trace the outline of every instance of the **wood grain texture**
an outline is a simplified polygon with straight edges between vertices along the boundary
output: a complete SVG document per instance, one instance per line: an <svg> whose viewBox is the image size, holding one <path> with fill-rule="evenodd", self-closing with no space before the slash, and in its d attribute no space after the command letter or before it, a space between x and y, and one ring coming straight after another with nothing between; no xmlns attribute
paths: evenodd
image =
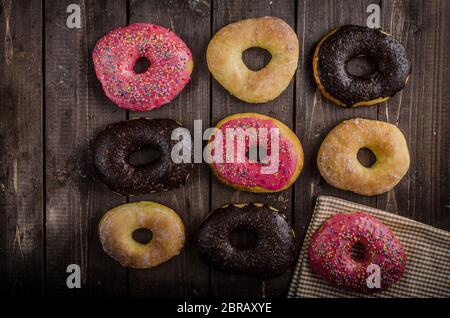
<svg viewBox="0 0 450 318"><path fill-rule="evenodd" d="M450 170L448 163L450 152L449 124L450 116L450 60L447 56L450 49L450 2L445 0L360 0L262 0L165 1L117 0L102 1L80 0L82 29L66 28L67 7L73 1L39 1L3 0L0 5L0 203L0 295L117 296L194 297L199 296L230 297L284 297L289 284L290 272L279 278L267 281L222 273L208 268L198 257L195 240L198 227L210 210L230 202L265 202L277 207L286 214L295 228L297 250L301 245L318 194L330 195L390 211L445 230L450 230ZM277 118L295 130L304 147L305 167L294 187L278 194L255 194L233 190L220 183L212 176L206 164L197 164L185 187L163 193L128 198L113 194L97 178L92 166L91 146L96 134L110 123L141 116L176 119L192 131L194 119L202 119L204 130L230 114L248 111L261 113ZM110 30L134 22L154 23L170 28L184 40L192 51L195 65L191 81L174 101L158 109L144 113L125 112L107 99L94 73L91 54L96 41ZM317 91L312 74L311 57L316 44L330 29L346 24L366 25L366 7L372 3L380 3L382 28L407 46L414 69L405 89L386 102L375 106L345 109L328 102ZM228 23L264 15L278 16L295 28L300 41L300 60L295 79L281 96L270 103L254 105L237 100L214 80L207 69L205 54L211 36ZM325 135L340 121L355 117L384 120L397 125L405 134L411 154L411 169L397 187L385 194L375 197L364 197L333 188L321 178L316 165L317 151ZM103 252L97 234L98 222L105 212L116 205L139 200L153 200L169 206L179 212L186 226L187 241L181 255L162 265L148 270L127 270ZM82 288L77 290L66 288L66 266L73 263L80 264L82 272ZM247 52L244 59L250 66L263 65L264 58L254 52Z"/></svg>
<svg viewBox="0 0 450 318"><path fill-rule="evenodd" d="M113 28L126 24L126 7L124 1L109 1L105 2L89 1L81 1L82 29L70 29L66 27L66 8L72 1L58 1L45 4L45 67L46 135L46 216L47 293L57 295L125 295L127 290L126 270L110 258L103 252L98 239L97 226L102 215L112 207L126 202L126 198L113 194L97 179L93 169L91 146L96 134L108 124L126 119L126 112L118 108L106 98L94 73L91 54L97 40ZM77 264L81 266L82 289L68 289L66 285L66 267L70 264Z"/></svg>
<svg viewBox="0 0 450 318"><path fill-rule="evenodd" d="M182 217L186 230L186 242L181 254L164 264L148 270L129 270L129 282L130 296L165 296L176 297L187 296L191 297L208 295L209 274L207 266L200 261L196 248L196 231L208 212L209 202L209 171L205 165L196 164L193 171L184 187L166 192L140 196L130 198L130 201L152 200L168 206L175 210ZM186 1L173 1L169 3L157 1L131 1L129 10L130 14L130 23L139 22L154 23L168 28L175 32L189 47L193 55L194 69L189 83L176 99L160 108L144 113L131 112L130 117L170 118L179 121L192 132L194 120L198 119L202 121L205 128L209 126L210 109L210 97L209 74L204 56L209 39L210 21L209 16L192 9ZM204 1L206 8L210 5Z"/></svg>
<svg viewBox="0 0 450 318"><path fill-rule="evenodd" d="M298 2L297 29L303 54L297 75L296 114L296 132L302 141L305 150L305 166L303 178L304 182L298 182L296 186L295 201L295 228L297 235L297 247L299 248L304 237L314 206L315 198L320 195L331 195L370 206L376 206L376 197L366 197L333 188L321 177L316 164L317 153L321 143L328 132L339 123L344 120L357 117L372 119L377 119L377 106L371 107L345 108L335 105L324 98L317 89L312 73L312 57L316 45L324 35L334 28L347 24L365 25L367 17L366 10L367 5L374 2L370 0L360 1L335 0L323 1L304 0Z"/></svg>
<svg viewBox="0 0 450 318"><path fill-rule="evenodd" d="M0 89L0 256L0 295L10 294L19 295L40 295L43 287L43 130L42 122L43 116L42 89L42 5L39 0L28 4L14 1L3 1L0 5L0 72L1 76ZM29 24L28 29L22 27Z"/></svg>
<svg viewBox="0 0 450 318"><path fill-rule="evenodd" d="M379 119L397 125L404 133L408 143L411 157L411 166L407 175L401 183L388 193L378 197L377 207L444 229L450 229L450 192L449 185L450 169L448 163L450 148L448 133L448 126L450 122L450 83L448 79L450 68L450 62L446 53L450 48L450 9L449 1L415 1L393 0L382 3L382 28L398 39L407 47L413 67L407 86L393 98L379 106Z"/></svg>
<svg viewBox="0 0 450 318"><path fill-rule="evenodd" d="M289 127L293 129L294 95L294 86L292 81L286 90L275 100L264 104L248 104L232 96L216 81L212 78L212 99L211 112L213 125L226 116L242 112L256 112L270 116L282 121ZM249 18L267 16L276 16L283 19L295 30L295 1L223 1L214 1L212 16L214 34L221 28L230 23ZM289 272L278 278L264 281L235 275L225 274L212 270L211 275L211 292L213 296L242 296L251 295L261 297L281 296L286 293L290 274ZM213 177L211 185L212 210L230 202L236 203L247 202L262 202L267 203L277 208L287 216L290 221L292 217L292 188L273 194L256 194L234 190L225 186ZM247 60L250 66L261 65L261 55L249 53ZM301 174L299 183L304 178Z"/></svg>

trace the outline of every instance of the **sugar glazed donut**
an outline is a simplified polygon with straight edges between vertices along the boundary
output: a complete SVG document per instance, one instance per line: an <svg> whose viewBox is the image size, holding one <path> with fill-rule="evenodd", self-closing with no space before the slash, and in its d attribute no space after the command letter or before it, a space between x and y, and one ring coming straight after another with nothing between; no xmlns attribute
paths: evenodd
<svg viewBox="0 0 450 318"><path fill-rule="evenodd" d="M102 84L105 95L120 107L136 111L147 111L161 106L169 102L176 97L189 81L193 67L192 54L184 42L175 34L169 30L157 25L142 23L136 23L128 26L116 29L108 33L98 41L93 51L93 59L96 75ZM150 66L145 72L137 74L134 70L136 62L143 57L150 61Z"/></svg>
<svg viewBox="0 0 450 318"><path fill-rule="evenodd" d="M401 243L395 236L390 229L375 218L362 212L357 212L348 214L336 214L323 224L313 236L309 248L309 260L312 270L331 283L339 287L349 290L367 293L385 290L401 278L406 265L406 257ZM378 265L380 269L380 288L369 288L367 284L367 278L373 272L367 271L370 264ZM364 250L362 259L354 259L351 255L351 249L358 243Z"/></svg>
<svg viewBox="0 0 450 318"><path fill-rule="evenodd" d="M273 17L264 17L253 19L249 19L230 24L219 30L213 37L208 46L206 55L208 67L215 79L231 94L248 103L263 103L277 98L288 86L297 68L299 49L298 39L293 29L281 19ZM247 68L242 59L242 52L253 47L259 47L267 50L272 56L270 62L262 69L258 71L253 71Z"/></svg>
<svg viewBox="0 0 450 318"><path fill-rule="evenodd" d="M410 160L407 144L402 132L395 126L389 123L379 121L356 118L342 122L332 129L321 144L317 158L317 162L320 173L328 183L337 188L368 196L377 195L388 191L396 185L408 171ZM357 154L361 148L368 148L376 157L376 162L370 167L365 167L358 161Z"/></svg>
<svg viewBox="0 0 450 318"><path fill-rule="evenodd" d="M105 214L101 220L98 227L100 240L105 252L123 266L140 269L151 268L167 261L180 253L185 241L185 235L184 224L176 212L165 206L154 202L146 201L131 203L118 206L112 209ZM133 232L140 229L149 229L152 233L152 237L151 241L145 244L140 243L134 240L132 236Z"/></svg>
<svg viewBox="0 0 450 318"><path fill-rule="evenodd" d="M405 47L393 37L382 31L366 27L351 25L346 25L332 31L322 38L316 47L313 59L313 72L315 80L322 95L334 103L341 106L360 106L371 105L383 102L404 88L411 71L411 64ZM351 75L346 69L347 61L358 56L368 56L374 60L377 71L368 78Z"/></svg>
<svg viewBox="0 0 450 318"><path fill-rule="evenodd" d="M292 260L294 241L294 233L283 214L276 209L267 205L256 203L249 204L230 204L214 210L203 223L199 231L198 244L199 255L205 263L219 270L231 273L252 276L260 278L272 278L280 275L288 269ZM244 249L235 246L230 240L230 234L238 230L253 231L256 235L257 239L254 246Z"/></svg>
<svg viewBox="0 0 450 318"><path fill-rule="evenodd" d="M223 138L223 158L222 162L214 162L210 163L210 168L218 179L225 184L238 190L254 192L275 192L284 190L288 188L297 180L303 167L304 159L303 149L301 144L294 132L281 122L271 117L255 113L240 113L223 118L215 127L222 132ZM230 140L235 143L232 148L236 150L233 157L234 162L227 162L227 142L231 142L229 141L226 134L228 129L243 129L243 131L250 132L253 128L258 136L258 140L250 138L247 135L236 130L236 138ZM278 154L278 162L268 162L270 156L266 157L266 161L258 160L249 156L251 149L255 150L259 145L266 148L264 151L272 156L277 150ZM277 145L278 149L272 149L271 129L278 129L278 145L274 141L273 145ZM244 162L238 162L238 151L245 155ZM262 130L266 131L267 142L261 142ZM264 170L271 166L277 168L272 171ZM218 150L212 146L212 153ZM242 142L244 148L241 149L239 145ZM273 156L273 161L275 161L276 156ZM209 141L211 144L212 137Z"/></svg>
<svg viewBox="0 0 450 318"><path fill-rule="evenodd" d="M93 160L95 168L100 179L113 191L123 195L136 195L164 191L179 187L184 184L193 168L193 163L174 163L171 158L172 147L179 141L171 140L173 130L182 126L174 120L168 119L155 119L139 118L109 125L106 129L99 133L94 143ZM145 165L133 165L130 161L130 155L144 148L151 148L159 152L160 157Z"/></svg>

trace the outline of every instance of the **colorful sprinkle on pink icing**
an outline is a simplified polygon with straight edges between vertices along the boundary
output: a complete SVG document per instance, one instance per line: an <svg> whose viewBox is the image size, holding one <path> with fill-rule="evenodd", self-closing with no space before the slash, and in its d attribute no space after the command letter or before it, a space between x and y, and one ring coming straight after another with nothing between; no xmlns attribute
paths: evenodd
<svg viewBox="0 0 450 318"><path fill-rule="evenodd" d="M101 82L106 95L120 107L137 111L146 111L156 108L169 102L177 96L190 80L189 64L192 63L192 55L188 47L176 34L165 28L152 24L136 23L125 27L116 29L108 33L98 41L93 51L93 58L95 70L98 78ZM142 57L148 58L150 66L145 72L138 74L133 71L136 61Z"/></svg>
<svg viewBox="0 0 450 318"><path fill-rule="evenodd" d="M405 268L406 258L402 245L389 228L373 217L362 212L336 214L323 224L321 228L313 235L309 249L309 259L313 271L332 283L345 289L366 292L384 290L401 278ZM372 289L368 288L366 280L370 274L366 270L371 263L380 266L380 289ZM364 256L358 261L351 257L351 250L357 242L364 248Z"/></svg>
<svg viewBox="0 0 450 318"><path fill-rule="evenodd" d="M244 117L245 118L233 119L223 124L220 129L224 135L223 150L223 154L224 158L222 163L213 163L216 173L221 177L234 184L249 187L259 186L269 190L277 190L287 185L290 179L294 174L298 158L293 146L287 138L280 134L279 137L278 149L279 153L277 166L278 168L275 173L269 174L262 174L261 169L264 165L268 165L271 163L255 162L251 162L247 155L243 163L234 162L232 163L226 162L226 155L227 141L229 142L225 136L227 128L241 128L245 129L254 128L257 132L259 137L260 128L269 129L278 127L270 120L266 120L258 118ZM251 140L243 135L238 134L236 138L232 140L236 149L240 138L245 146L246 155L252 147L257 147L259 141ZM270 156L273 152L270 133L267 133L266 152Z"/></svg>

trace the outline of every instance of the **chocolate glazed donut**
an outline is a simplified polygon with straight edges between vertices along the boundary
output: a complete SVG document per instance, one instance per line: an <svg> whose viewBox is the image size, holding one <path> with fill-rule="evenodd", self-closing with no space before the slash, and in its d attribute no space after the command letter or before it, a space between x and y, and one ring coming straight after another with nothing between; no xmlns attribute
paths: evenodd
<svg viewBox="0 0 450 318"><path fill-rule="evenodd" d="M96 171L101 180L113 191L123 195L136 195L169 190L184 185L194 165L190 163L174 163L171 158L171 150L178 140L171 140L171 135L173 130L182 126L174 120L168 119L154 119L141 118L120 122L110 125L98 135L94 143L93 159ZM159 158L145 165L139 166L131 164L129 159L130 155L144 148L152 148L159 152Z"/></svg>
<svg viewBox="0 0 450 318"><path fill-rule="evenodd" d="M394 38L388 34L379 30L366 27L351 25L346 25L330 32L318 43L314 54L313 63L314 77L321 92L327 99L341 106L360 106L377 104L386 100L404 87L411 71L411 64L404 46ZM345 66L349 60L358 56L366 56L374 60L377 71L368 78L350 75Z"/></svg>
<svg viewBox="0 0 450 318"><path fill-rule="evenodd" d="M213 211L202 224L199 232L198 245L199 255L204 262L219 270L231 273L252 276L259 278L270 278L278 276L285 272L291 265L294 242L294 233L283 214L279 213L277 209L264 204L255 203L249 204L230 204ZM256 244L250 248L244 249L234 246L230 240L230 234L238 230L246 230L254 232L257 237Z"/></svg>

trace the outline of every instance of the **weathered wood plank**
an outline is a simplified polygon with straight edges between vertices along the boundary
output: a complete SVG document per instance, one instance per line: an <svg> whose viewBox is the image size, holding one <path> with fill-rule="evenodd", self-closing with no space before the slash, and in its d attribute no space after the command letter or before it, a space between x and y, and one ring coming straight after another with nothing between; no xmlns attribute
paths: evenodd
<svg viewBox="0 0 450 318"><path fill-rule="evenodd" d="M96 134L108 124L126 119L126 112L118 108L106 98L94 73L91 55L93 47L98 39L112 29L126 24L126 7L124 1L91 1L81 2L82 27L78 29L70 29L66 27L66 8L72 1L47 2L45 6L45 88L46 114L46 215L47 233L46 237L47 265L47 290L49 294L66 295L126 295L126 270L103 252L98 239L97 226L101 217L108 209L125 202L126 198L113 194L96 178L92 165L91 145ZM70 264L77 264L81 266L82 289L78 290L66 288L66 267Z"/></svg>
<svg viewBox="0 0 450 318"><path fill-rule="evenodd" d="M444 229L450 229L450 191L449 187L450 171L448 165L450 150L448 127L450 116L450 83L447 79L450 68L450 62L446 54L450 49L450 3L446 1L382 1L382 28L398 39L407 47L413 66L411 75L407 85L403 91L379 106L379 118L397 125L404 133L408 143L411 159L410 170L402 182L388 193L378 197L378 207Z"/></svg>
<svg viewBox="0 0 450 318"><path fill-rule="evenodd" d="M43 149L43 135L42 70L42 1L27 2L10 0L0 3L0 69L1 79L0 88L0 258L0 295L41 295L43 288Z"/></svg>
<svg viewBox="0 0 450 318"><path fill-rule="evenodd" d="M254 105L245 103L232 96L216 81L212 78L212 124L214 125L221 119L229 115L242 112L255 112L265 114L280 120L293 129L294 91L293 81L282 95L272 102ZM295 1L221 1L214 1L213 12L213 34L227 24L249 18L265 16L275 16L284 20L295 29ZM236 275L224 274L212 269L211 276L212 296L280 296L286 293L290 275L289 271L278 278L265 281ZM263 202L277 207L291 219L292 205L291 199L292 189L273 194L254 194L247 192L237 191L227 187L213 177L211 198L212 210L226 203L253 202ZM261 65L261 57L249 51L247 62L252 66ZM303 179L301 175L299 183Z"/></svg>
<svg viewBox="0 0 450 318"><path fill-rule="evenodd" d="M296 131L302 141L305 152L305 166L302 179L296 184L295 203L295 228L297 235L297 247L300 247L313 210L315 199L318 195L331 195L370 206L376 206L376 197L365 197L336 189L326 183L319 173L316 162L318 150L325 136L332 128L343 120L358 117L373 119L377 119L377 106L353 108L343 108L333 104L321 96L316 86L312 73L312 57L317 42L329 31L337 27L348 24L366 25L367 14L366 7L375 1L366 0L362 1L348 1L342 0L318 1L306 0L298 2L298 20L297 24L301 45L302 54L300 67L297 73L296 116Z"/></svg>
<svg viewBox="0 0 450 318"><path fill-rule="evenodd" d="M208 267L200 261L196 248L196 235L198 227L208 213L209 201L209 171L205 165L196 164L190 177L184 187L167 192L135 197L131 197L130 201L152 200L167 205L179 213L186 227L186 243L181 255L158 267L147 270L129 270L130 294L136 296L149 296L184 297L207 296L209 278ZM209 5L206 0L191 9L187 1L162 2L158 1L130 1L130 23L139 22L153 23L169 28L184 40L192 52L194 61L194 69L191 81L175 100L161 108L145 113L130 113L130 117L170 118L178 121L193 132L194 119L201 119L205 128L209 126L210 106L210 93L209 76L204 56L206 48L210 35L210 21L207 11Z"/></svg>
<svg viewBox="0 0 450 318"><path fill-rule="evenodd" d="M68 0L45 2L44 13L42 1L5 1L0 4L0 114L0 254L7 256L0 258L0 294L105 295L153 296L284 296L288 285L289 273L278 279L265 281L211 271L198 258L195 241L198 227L209 210L230 202L266 202L283 210L293 222L297 234L296 243L300 247L317 195L328 194L387 210L446 230L450 230L450 171L447 163L450 152L448 125L450 116L450 84L446 77L450 70L450 63L445 54L450 48L450 2L443 0L379 0L382 10L382 29L397 37L408 49L413 65L413 72L405 89L385 103L367 108L343 109L328 102L318 93L312 75L311 56L316 43L329 29L350 23L364 25L367 17L366 6L374 1L327 0L235 1L214 0L211 17L204 11L205 1L199 2L203 9L189 7L193 2L178 0L168 2L131 0L127 10L127 1L81 1L82 29L67 29L66 24ZM197 165L185 188L159 194L135 197L129 200L154 200L170 206L180 213L186 225L187 241L181 256L151 270L126 270L102 251L97 234L97 224L107 209L126 202L127 198L113 194L96 178L91 161L91 146L94 136L109 123L126 119L127 115L106 98L93 71L91 53L96 41L111 29L127 24L127 11L131 22L151 22L171 28L184 39L193 52L195 65L192 81L172 103L149 113L130 113L130 117L166 117L178 120L192 130L194 119L203 119L203 129L230 114L253 111L276 117L295 129L305 149L305 167L294 189L279 194L261 195L233 191L212 178L206 165ZM301 49L296 81L274 102L257 105L246 104L229 95L210 75L205 62L206 48L211 35L228 23L263 15L278 16L297 28ZM410 171L396 188L384 195L368 198L331 188L319 175L316 164L317 150L328 131L343 119L362 117L388 121L399 126L408 141L411 157ZM74 262L82 267L82 290L69 290L66 286L66 266ZM246 60L251 65L261 65L262 59L252 52Z"/></svg>

